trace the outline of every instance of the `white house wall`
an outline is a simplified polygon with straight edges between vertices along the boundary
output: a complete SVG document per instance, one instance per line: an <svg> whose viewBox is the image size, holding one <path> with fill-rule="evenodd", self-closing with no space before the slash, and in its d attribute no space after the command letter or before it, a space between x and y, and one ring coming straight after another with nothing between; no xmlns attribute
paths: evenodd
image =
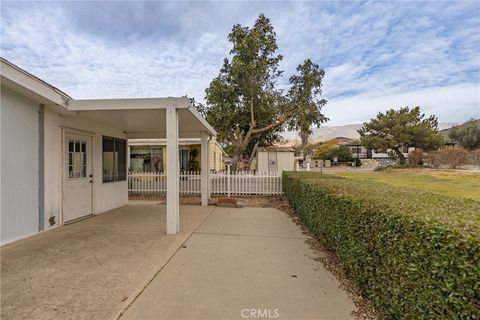
<svg viewBox="0 0 480 320"><path fill-rule="evenodd" d="M1 245L37 233L39 228L39 104L31 99L16 93L2 86L1 95L1 209Z"/></svg>
<svg viewBox="0 0 480 320"><path fill-rule="evenodd" d="M95 215L118 207L127 204L128 200L128 192L127 181L122 181L103 183L102 178L102 135L126 139L126 135L122 131L76 116L69 116L61 115L47 108L45 110L45 227L47 230L50 226L48 221L50 217L55 216L56 223L51 227L55 227L61 224L62 200L62 174L63 166L62 162L63 152L62 131L76 132L85 134L92 133L93 137L93 210Z"/></svg>

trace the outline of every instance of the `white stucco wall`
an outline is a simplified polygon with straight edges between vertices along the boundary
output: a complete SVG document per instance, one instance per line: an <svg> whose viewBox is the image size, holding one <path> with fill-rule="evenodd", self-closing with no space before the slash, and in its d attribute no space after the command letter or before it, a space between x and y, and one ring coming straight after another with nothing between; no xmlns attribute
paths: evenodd
<svg viewBox="0 0 480 320"><path fill-rule="evenodd" d="M1 245L37 233L39 228L39 104L2 86L1 91L1 205Z"/></svg>
<svg viewBox="0 0 480 320"><path fill-rule="evenodd" d="M269 168L269 154L270 152L270 157L275 159L275 152L276 154L277 168L277 172L290 171L294 171L294 152L290 152L280 151L279 152L273 151L258 151L257 154L257 170L260 172L266 172L270 171Z"/></svg>
<svg viewBox="0 0 480 320"><path fill-rule="evenodd" d="M93 190L93 212L97 214L125 205L128 201L127 181L123 181L103 183L102 178L102 136L105 135L119 138L126 139L126 135L122 131L112 128L107 127L99 123L77 116L69 116L61 115L47 108L45 110L45 225L46 229L57 226L61 224L62 200L62 161L63 151L62 147L63 131L75 132L75 130L89 132L93 134L93 173L94 177ZM50 227L48 221L51 216L55 216L56 224Z"/></svg>
<svg viewBox="0 0 480 320"><path fill-rule="evenodd" d="M294 152L277 152L278 171L280 172L287 171L294 171Z"/></svg>

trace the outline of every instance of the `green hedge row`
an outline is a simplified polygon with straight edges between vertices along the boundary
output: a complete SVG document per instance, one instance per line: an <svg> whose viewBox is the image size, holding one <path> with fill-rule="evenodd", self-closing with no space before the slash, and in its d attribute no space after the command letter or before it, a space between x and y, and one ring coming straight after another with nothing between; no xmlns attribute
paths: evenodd
<svg viewBox="0 0 480 320"><path fill-rule="evenodd" d="M313 173L285 172L283 176L284 191L293 209L315 236L340 257L345 273L358 284L365 296L373 302L386 318L393 319L480 319L480 202L464 199L442 196L413 189L395 187L381 183L357 180Z"/></svg>

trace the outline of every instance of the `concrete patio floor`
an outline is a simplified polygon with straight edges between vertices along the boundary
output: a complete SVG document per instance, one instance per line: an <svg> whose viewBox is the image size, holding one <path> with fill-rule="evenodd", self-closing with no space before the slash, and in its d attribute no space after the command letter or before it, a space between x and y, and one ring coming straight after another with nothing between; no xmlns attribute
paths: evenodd
<svg viewBox="0 0 480 320"><path fill-rule="evenodd" d="M181 231L176 235L165 235L165 205L149 204L145 203L133 204L19 241L1 248L1 319L113 319L131 302L138 290L145 286L213 209L213 207L181 206Z"/></svg>
<svg viewBox="0 0 480 320"><path fill-rule="evenodd" d="M353 302L339 286L338 281L315 259L316 255L306 242L307 238L287 214L273 208L232 208L181 206L181 232L173 237L165 235L165 207L161 205L146 205L141 204L128 206L15 243L2 249L1 292L1 319L123 319L237 319L265 317L285 319L350 319L355 308Z"/></svg>

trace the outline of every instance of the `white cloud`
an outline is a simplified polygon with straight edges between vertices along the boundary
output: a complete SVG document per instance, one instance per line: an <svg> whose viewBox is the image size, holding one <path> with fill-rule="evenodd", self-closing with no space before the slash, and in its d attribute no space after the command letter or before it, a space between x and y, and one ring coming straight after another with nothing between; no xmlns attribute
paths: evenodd
<svg viewBox="0 0 480 320"><path fill-rule="evenodd" d="M339 125L365 122L376 116L378 112L383 112L392 108L396 109L407 106L413 107L419 105L422 111L427 115L436 115L440 122L462 122L467 120L471 117L475 117L480 118L480 85L455 85L443 87L437 87L412 91L405 93L386 95L381 96L361 95L345 98L340 98L330 101L324 109L325 114L332 120L327 125Z"/></svg>
<svg viewBox="0 0 480 320"><path fill-rule="evenodd" d="M86 4L52 3L13 5L2 3L1 36L1 55L77 98L140 97L175 96L188 95L202 101L204 91L218 71L230 48L226 38L233 24L251 25L261 11L270 18L275 28L285 76L281 83L284 87L295 67L308 57L326 69L324 96L330 101L324 109L334 125L367 120L390 107L421 105L427 113L436 113L442 121L462 121L470 117L479 116L480 44L478 2L458 1L438 4L418 2L401 3L395 2L305 2L164 3L102 3L97 13L93 1ZM94 14L96 19L86 19Z"/></svg>

